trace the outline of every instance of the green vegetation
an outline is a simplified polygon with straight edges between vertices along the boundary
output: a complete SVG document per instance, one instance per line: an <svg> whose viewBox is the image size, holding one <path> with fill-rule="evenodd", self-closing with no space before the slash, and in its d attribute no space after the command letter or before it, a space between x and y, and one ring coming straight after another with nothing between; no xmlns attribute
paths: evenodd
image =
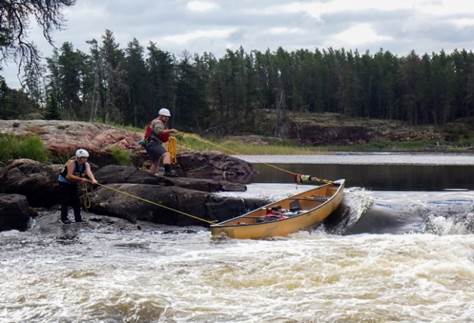
<svg viewBox="0 0 474 323"><path fill-rule="evenodd" d="M132 124L140 129L156 115L159 108L166 107L173 113L172 126L181 130L214 136L222 136L248 133L286 138L300 130L289 116L300 113L304 120L312 116L331 113L331 123L336 124L344 117L358 119L403 122L412 126L421 125L445 126L461 118L471 118L474 113L474 88L471 83L474 75L474 52L465 50L458 50L420 55L412 52L405 56L398 56L383 50L373 53L338 49L294 50L290 51L280 48L274 51L245 50L241 48L227 51L219 58L210 53L190 55L179 58L151 43L145 48L134 38L123 49L109 29L101 38L89 41L90 48L87 53L75 48L67 41L47 59L46 84L38 83L38 75L32 73L25 75L29 90L28 95L48 117L78 120L100 120L106 123ZM0 89L0 102L13 99L5 84ZM453 136L463 135L464 129L454 131ZM16 109L11 108L7 118L12 118ZM36 92L43 94L44 98L37 98Z"/></svg>
<svg viewBox="0 0 474 323"><path fill-rule="evenodd" d="M426 139L422 140L401 141L379 140L374 141L364 144L342 145L322 145L316 146L304 145L295 141L274 141L274 138L269 138L261 137L262 142L258 143L233 138L229 139L223 138L205 139L196 135L185 134L183 135L178 135L178 149L182 150L207 151L217 151L234 155L296 155L317 154L329 152L347 151L362 152L421 152L433 151L444 152L458 152L467 151L474 147L474 137L470 137L453 142Z"/></svg>
<svg viewBox="0 0 474 323"><path fill-rule="evenodd" d="M20 137L16 137L9 135L0 135L0 161L4 162L11 159L22 158L27 158L43 162L50 160L50 155L40 138L36 136Z"/></svg>
<svg viewBox="0 0 474 323"><path fill-rule="evenodd" d="M116 147L112 147L109 151L113 160L115 164L127 166L132 165L132 157L130 151L122 149Z"/></svg>
<svg viewBox="0 0 474 323"><path fill-rule="evenodd" d="M270 139L264 143L254 143L244 142L234 139L227 139L223 138L219 139L205 139L197 135L191 134L182 134L177 136L178 142L178 150L183 149L197 151L217 151L228 154L237 155L241 154L244 155L259 154L280 155L303 154L314 154L320 151L320 147L306 146L293 141L282 141L274 142Z"/></svg>
<svg viewBox="0 0 474 323"><path fill-rule="evenodd" d="M381 152L385 151L390 152L418 151L447 151L446 146L442 145L438 142L433 140L418 140L398 142L394 141L385 141L381 140L379 141L375 141L365 144L343 145L333 145L325 146L325 151L345 151L368 152Z"/></svg>

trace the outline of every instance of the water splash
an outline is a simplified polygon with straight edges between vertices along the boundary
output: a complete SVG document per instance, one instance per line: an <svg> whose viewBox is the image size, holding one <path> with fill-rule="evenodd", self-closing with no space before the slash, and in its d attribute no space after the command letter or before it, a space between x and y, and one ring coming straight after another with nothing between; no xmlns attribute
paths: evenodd
<svg viewBox="0 0 474 323"><path fill-rule="evenodd" d="M474 233L474 213L469 213L459 216L451 217L443 216L429 215L426 220L426 232L427 232L439 235L462 234L467 234Z"/></svg>
<svg viewBox="0 0 474 323"><path fill-rule="evenodd" d="M374 204L374 199L371 194L371 192L364 189L364 188L352 187L354 188L349 188L344 191L344 199L342 204L338 210L333 214L330 217L324 224L327 231L333 234L342 234L346 232L347 228L351 227L361 219Z"/></svg>

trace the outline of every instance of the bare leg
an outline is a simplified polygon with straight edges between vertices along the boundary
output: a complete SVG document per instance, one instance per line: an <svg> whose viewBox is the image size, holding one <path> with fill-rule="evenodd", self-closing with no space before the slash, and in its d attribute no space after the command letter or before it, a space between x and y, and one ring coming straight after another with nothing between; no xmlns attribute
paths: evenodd
<svg viewBox="0 0 474 323"><path fill-rule="evenodd" d="M151 174L155 174L157 172L159 164L159 160L157 161L153 161L149 170L149 171Z"/></svg>
<svg viewBox="0 0 474 323"><path fill-rule="evenodd" d="M163 163L164 165L168 165L171 164L171 157L169 152L165 152L167 153L164 153L162 157L163 159Z"/></svg>

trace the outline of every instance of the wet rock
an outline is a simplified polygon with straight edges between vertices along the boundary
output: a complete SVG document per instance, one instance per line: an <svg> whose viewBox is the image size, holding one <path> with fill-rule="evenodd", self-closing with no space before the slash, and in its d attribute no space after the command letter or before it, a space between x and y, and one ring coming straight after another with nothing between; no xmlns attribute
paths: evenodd
<svg viewBox="0 0 474 323"><path fill-rule="evenodd" d="M233 182L246 184L251 182L257 174L250 163L244 161L224 154L210 152L212 153L182 153L177 156L177 161L181 169L184 173L186 177L203 178L218 180L223 180Z"/></svg>
<svg viewBox="0 0 474 323"><path fill-rule="evenodd" d="M187 189L174 186L159 186L147 184L110 184L111 188L129 193L152 202L189 214L203 218L210 221L214 220L221 221L239 215L245 211L250 207L265 205L268 202L261 200L252 200L248 202L239 198L220 197L205 192ZM90 211L99 214L114 216L127 219L134 223L138 220L150 221L155 223L177 225L207 225L206 223L189 217L178 212L149 203L134 198L103 187L101 187L93 193L91 201L92 203Z"/></svg>
<svg viewBox="0 0 474 323"><path fill-rule="evenodd" d="M39 162L28 159L18 159L11 162L0 171L0 192L5 193L14 193L23 195L27 197L29 204L36 207L41 206L48 207L58 203L59 187L57 180L58 175L63 166L59 165L46 165Z"/></svg>
<svg viewBox="0 0 474 323"><path fill-rule="evenodd" d="M147 172L136 168L131 166L108 165L101 168L95 172L95 176L98 181L103 184L120 183L147 184L152 184L157 185L164 184L164 180Z"/></svg>
<svg viewBox="0 0 474 323"><path fill-rule="evenodd" d="M128 166L108 165L98 170L95 174L98 181L103 184L120 183L149 184L171 186L177 186L207 192L230 191L246 191L246 186L242 184L219 180L214 180L198 178L178 177L169 177L152 175L146 171L137 169L137 168Z"/></svg>
<svg viewBox="0 0 474 323"><path fill-rule="evenodd" d="M208 192L232 191L235 192L242 192L246 191L246 186L242 184L236 183L220 180L213 180L197 178L181 177L176 177L172 178L166 177L160 177L166 185L173 185L185 188Z"/></svg>
<svg viewBox="0 0 474 323"><path fill-rule="evenodd" d="M31 209L25 196L17 194L4 194L0 193L0 231L11 230L19 230L23 231L27 229L30 218L36 216L36 212Z"/></svg>

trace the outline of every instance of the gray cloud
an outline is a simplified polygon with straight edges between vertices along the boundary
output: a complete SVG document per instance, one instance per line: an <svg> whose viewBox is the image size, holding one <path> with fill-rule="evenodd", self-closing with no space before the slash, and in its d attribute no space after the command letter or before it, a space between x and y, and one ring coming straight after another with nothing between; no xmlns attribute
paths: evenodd
<svg viewBox="0 0 474 323"><path fill-rule="evenodd" d="M384 0L375 2L363 1L328 0L324 1L246 0L237 1L225 0L200 0L215 3L208 11L193 11L188 8L189 0L161 0L157 1L141 0L77 0L77 4L66 12L68 22L65 30L53 33L57 46L66 41L72 42L74 46L84 51L89 50L85 41L93 38L100 39L105 29L111 29L123 48L135 36L144 46L153 40L162 48L179 56L184 50L201 53L205 51L212 52L218 56L223 54L227 48L237 48L242 45L248 52L253 49L264 50L268 48L275 50L279 45L290 50L301 48L343 47L350 49L377 51L380 47L402 56L414 48L418 53L474 47L474 10L459 10L454 12L452 7L444 8L441 1L421 1L414 7L409 0L406 6ZM30 38L35 41L45 56L49 56L53 50L43 39L39 30L33 28ZM11 63L2 73L10 86L17 86L15 63ZM455 0L466 8L470 8L467 0ZM468 21L456 25L455 21L460 19ZM320 13L313 8L322 8ZM350 33L353 27L355 35ZM359 29L363 34L356 34Z"/></svg>

